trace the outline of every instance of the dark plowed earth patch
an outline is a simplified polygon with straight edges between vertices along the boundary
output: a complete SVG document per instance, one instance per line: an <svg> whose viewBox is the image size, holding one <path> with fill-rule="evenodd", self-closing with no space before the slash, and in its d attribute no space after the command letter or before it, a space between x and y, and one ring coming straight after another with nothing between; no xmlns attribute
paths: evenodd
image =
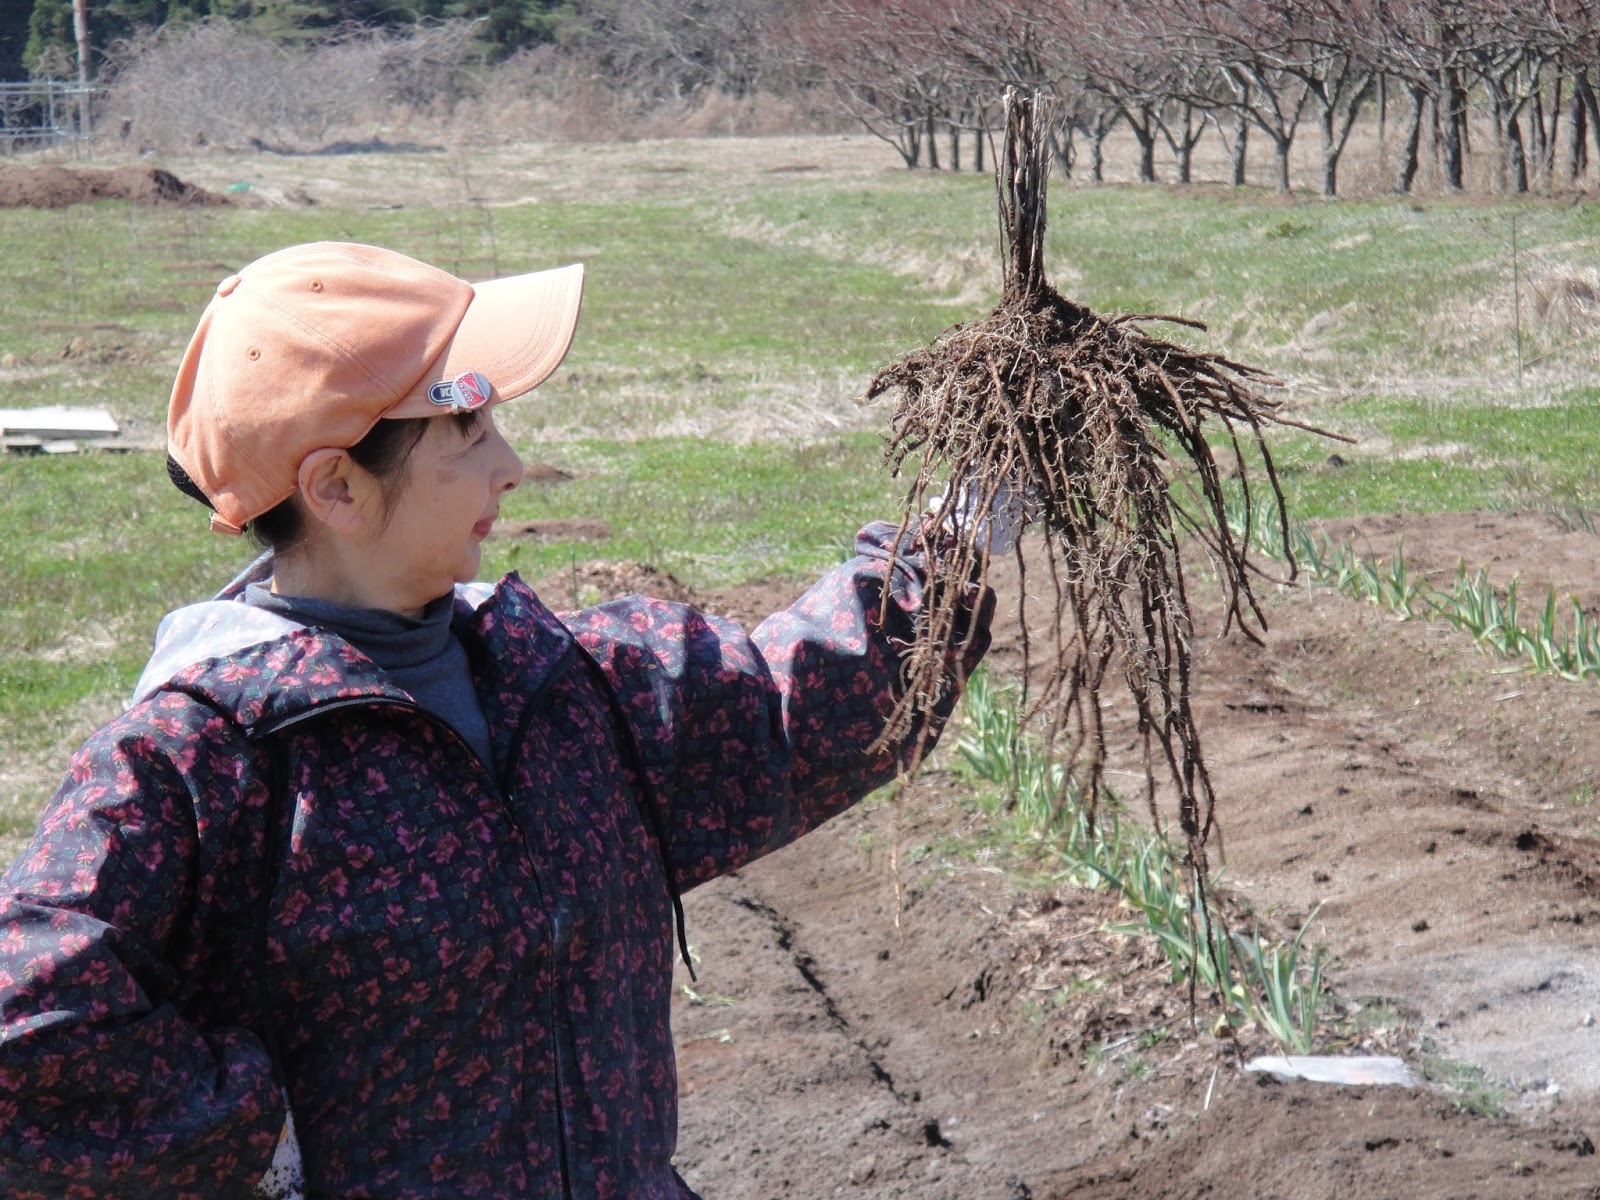
<svg viewBox="0 0 1600 1200"><path fill-rule="evenodd" d="M1512 674L1449 627L1409 622L1323 590L1272 594L1265 645L1207 640L1197 645L1196 716L1204 731L1224 835L1215 850L1232 892L1279 935L1303 925L1334 954L1331 982L1346 1000L1387 1001L1391 1027L1358 1031L1361 1048L1419 1056L1424 1035L1439 1057L1481 1063L1503 1084L1496 1120L1461 1111L1480 1099L1437 1082L1412 1090L1270 1082L1238 1070L1231 1052L1184 1021L1184 999L1148 946L1104 931L1119 916L1107 896L1008 882L989 859L960 848L973 831L954 778L933 770L897 810L881 800L842 816L796 845L685 898L700 980L674 998L683 1097L679 1167L707 1199L852 1196L957 1198L1339 1197L1343 1200L1593 1196L1600 1185L1600 1022L1600 902L1598 687ZM1564 592L1600 596L1600 538L1580 544L1537 515L1486 514L1373 521L1372 538L1402 536L1411 561L1491 563L1497 578L1554 579ZM768 585L693 599L748 621L790 600L797 588ZM1111 710L1113 769L1133 770L1126 711ZM1018 631L1001 628L993 665L1016 670ZM903 894L898 930L888 847L899 843ZM1268 1049L1247 1034L1247 1054Z"/></svg>
<svg viewBox="0 0 1600 1200"><path fill-rule="evenodd" d="M107 199L127 200L146 205L179 206L212 206L226 204L226 198L181 180L161 168L126 166L114 168L73 168L51 165L36 166L0 164L0 208L18 207L55 208Z"/></svg>

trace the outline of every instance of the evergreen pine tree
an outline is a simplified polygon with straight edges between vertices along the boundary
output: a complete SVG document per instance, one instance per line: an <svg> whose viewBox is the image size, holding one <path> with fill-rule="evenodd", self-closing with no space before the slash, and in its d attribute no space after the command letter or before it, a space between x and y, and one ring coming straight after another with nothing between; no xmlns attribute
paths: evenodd
<svg viewBox="0 0 1600 1200"><path fill-rule="evenodd" d="M52 60L42 73L56 77L65 77L61 64L74 62L76 49L73 21L72 0L36 0L28 24L28 35L23 54L24 62L31 74L40 60Z"/></svg>
<svg viewBox="0 0 1600 1200"><path fill-rule="evenodd" d="M575 14L576 4L571 0L444 0L442 15L468 18L487 17L483 40L503 52L559 40Z"/></svg>
<svg viewBox="0 0 1600 1200"><path fill-rule="evenodd" d="M0 4L0 81L16 81L26 77L24 52L27 41L31 6L28 0L13 0L12 3Z"/></svg>
<svg viewBox="0 0 1600 1200"><path fill-rule="evenodd" d="M175 20L193 19L210 14L212 0L97 0L89 6L89 30L92 50L97 53L119 39L128 37L144 29L155 28ZM72 0L35 0L27 24L27 40L22 52L22 66L31 72L42 56L55 62L44 72L59 77L76 76L76 48ZM63 72L58 63L71 63L71 70Z"/></svg>

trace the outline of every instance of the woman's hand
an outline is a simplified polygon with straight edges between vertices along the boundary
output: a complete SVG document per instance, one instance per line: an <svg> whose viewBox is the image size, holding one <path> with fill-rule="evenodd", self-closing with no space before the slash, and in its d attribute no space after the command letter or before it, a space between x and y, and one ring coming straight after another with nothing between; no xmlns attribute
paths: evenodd
<svg viewBox="0 0 1600 1200"><path fill-rule="evenodd" d="M1037 514L1037 507L1030 490L1004 478L991 484L968 479L956 485L953 494L948 493L932 497L929 503L929 515L938 521L943 531L970 543L975 556L997 557L1007 555L1015 549L1022 530Z"/></svg>

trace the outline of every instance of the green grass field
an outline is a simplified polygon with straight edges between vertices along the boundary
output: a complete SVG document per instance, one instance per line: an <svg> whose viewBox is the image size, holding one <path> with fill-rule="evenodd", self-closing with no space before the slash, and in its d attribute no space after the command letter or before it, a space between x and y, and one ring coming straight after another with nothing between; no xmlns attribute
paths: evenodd
<svg viewBox="0 0 1600 1200"><path fill-rule="evenodd" d="M855 403L871 370L991 304L999 284L993 192L987 179L897 171L868 143L855 170L746 166L738 178L681 164L682 150L669 144L595 149L606 165L575 186L541 192L537 169L509 154L451 167L474 180L483 203L413 195L405 180L436 162L352 160L371 202L167 212L110 202L60 211L0 211L0 406L105 405L132 430L158 436L173 366L217 278L257 256L293 241L332 238L379 242L477 277L585 260L590 280L578 340L561 373L536 395L505 408L504 423L525 458L570 470L573 482L515 493L508 517L603 517L614 533L602 543L489 543L485 572L517 568L530 578L583 558L644 559L698 586L810 574L841 557L861 520L892 512L897 485L878 466L884 413ZM1051 210L1050 268L1060 290L1098 309L1184 315L1208 322L1209 334L1169 329L1283 376L1294 416L1358 439L1345 447L1292 431L1273 440L1296 517L1517 505L1600 506L1595 459L1597 351L1585 299L1596 295L1600 207L1549 203L1290 202L1252 191L1056 187ZM247 559L245 546L207 534L200 509L167 485L159 454L0 457L0 841L29 825L78 739L115 709L141 666L157 619L172 606L208 595ZM242 172L250 163L198 161L178 171ZM339 171L338 162L275 164L275 171Z"/></svg>

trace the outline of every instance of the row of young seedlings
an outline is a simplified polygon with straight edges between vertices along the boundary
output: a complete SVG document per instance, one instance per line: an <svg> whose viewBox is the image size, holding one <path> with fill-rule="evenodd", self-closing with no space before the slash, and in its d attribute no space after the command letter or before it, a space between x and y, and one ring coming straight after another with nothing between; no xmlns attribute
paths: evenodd
<svg viewBox="0 0 1600 1200"><path fill-rule="evenodd" d="M1022 725L1016 694L980 670L969 682L963 703L964 728L954 747L968 771L997 789L998 800L1020 826L1019 833L1061 864L1060 880L1071 886L1116 890L1130 917L1108 927L1114 933L1155 939L1169 960L1174 983L1187 989L1192 979L1200 995L1213 997L1221 1009L1215 1029L1218 1033L1255 1024L1288 1054L1310 1054L1316 1032L1323 985L1324 950L1309 951L1304 942L1314 912L1291 943L1275 942L1253 927L1250 932L1227 928L1214 914L1193 905L1182 859L1157 832L1129 817L1114 791L1103 792L1091 821L1074 780L1066 780L1066 804L1058 802L1063 793L1063 769Z"/></svg>
<svg viewBox="0 0 1600 1200"><path fill-rule="evenodd" d="M1186 987L1192 979L1223 1006L1220 1020L1236 1028L1252 1021L1289 1054L1311 1053L1323 997L1324 950L1303 945L1313 912L1291 943L1274 942L1258 931L1229 930L1211 914L1195 908L1183 883L1184 865L1158 833L1129 818L1115 793L1103 794L1091 822L1073 780L1066 780L1067 804L1058 804L1063 786L1062 769L1022 727L1015 694L981 671L969 683L963 705L964 729L954 748L970 772L994 787L1026 838L1041 845L1062 864L1063 881L1075 886L1115 889L1131 917L1110 927L1114 932L1156 939L1172 966L1174 982ZM1402 544L1391 557L1369 556L1291 521L1286 542L1274 515L1263 508L1246 523L1243 505L1236 502L1227 513L1236 533L1281 561L1289 548L1311 581L1396 612L1403 619L1444 619L1503 657L1525 659L1533 669L1576 681L1600 676L1600 620L1591 618L1573 598L1567 623L1562 624L1560 596L1550 588L1537 620L1524 623L1515 580L1501 596L1484 570L1470 572L1461 564L1453 588L1441 591L1406 565Z"/></svg>
<svg viewBox="0 0 1600 1200"><path fill-rule="evenodd" d="M1563 603L1554 587L1550 587L1536 618L1525 621L1525 610L1520 609L1518 582L1513 579L1502 596L1493 585L1486 568L1470 573L1463 562L1449 591L1437 588L1425 577L1414 575L1405 562L1403 541L1390 557L1360 555L1349 542L1335 544L1325 533L1312 534L1291 523L1287 548L1277 522L1258 512L1249 525L1250 538L1263 552L1281 560L1291 546L1297 562L1313 582L1334 587L1347 596L1368 601L1397 613L1403 619L1437 619L1447 621L1502 657L1525 660L1533 670L1573 681L1600 678L1600 621L1587 614L1576 598L1569 597L1567 620L1562 620ZM1244 535L1244 512L1240 504L1228 513L1237 534Z"/></svg>

